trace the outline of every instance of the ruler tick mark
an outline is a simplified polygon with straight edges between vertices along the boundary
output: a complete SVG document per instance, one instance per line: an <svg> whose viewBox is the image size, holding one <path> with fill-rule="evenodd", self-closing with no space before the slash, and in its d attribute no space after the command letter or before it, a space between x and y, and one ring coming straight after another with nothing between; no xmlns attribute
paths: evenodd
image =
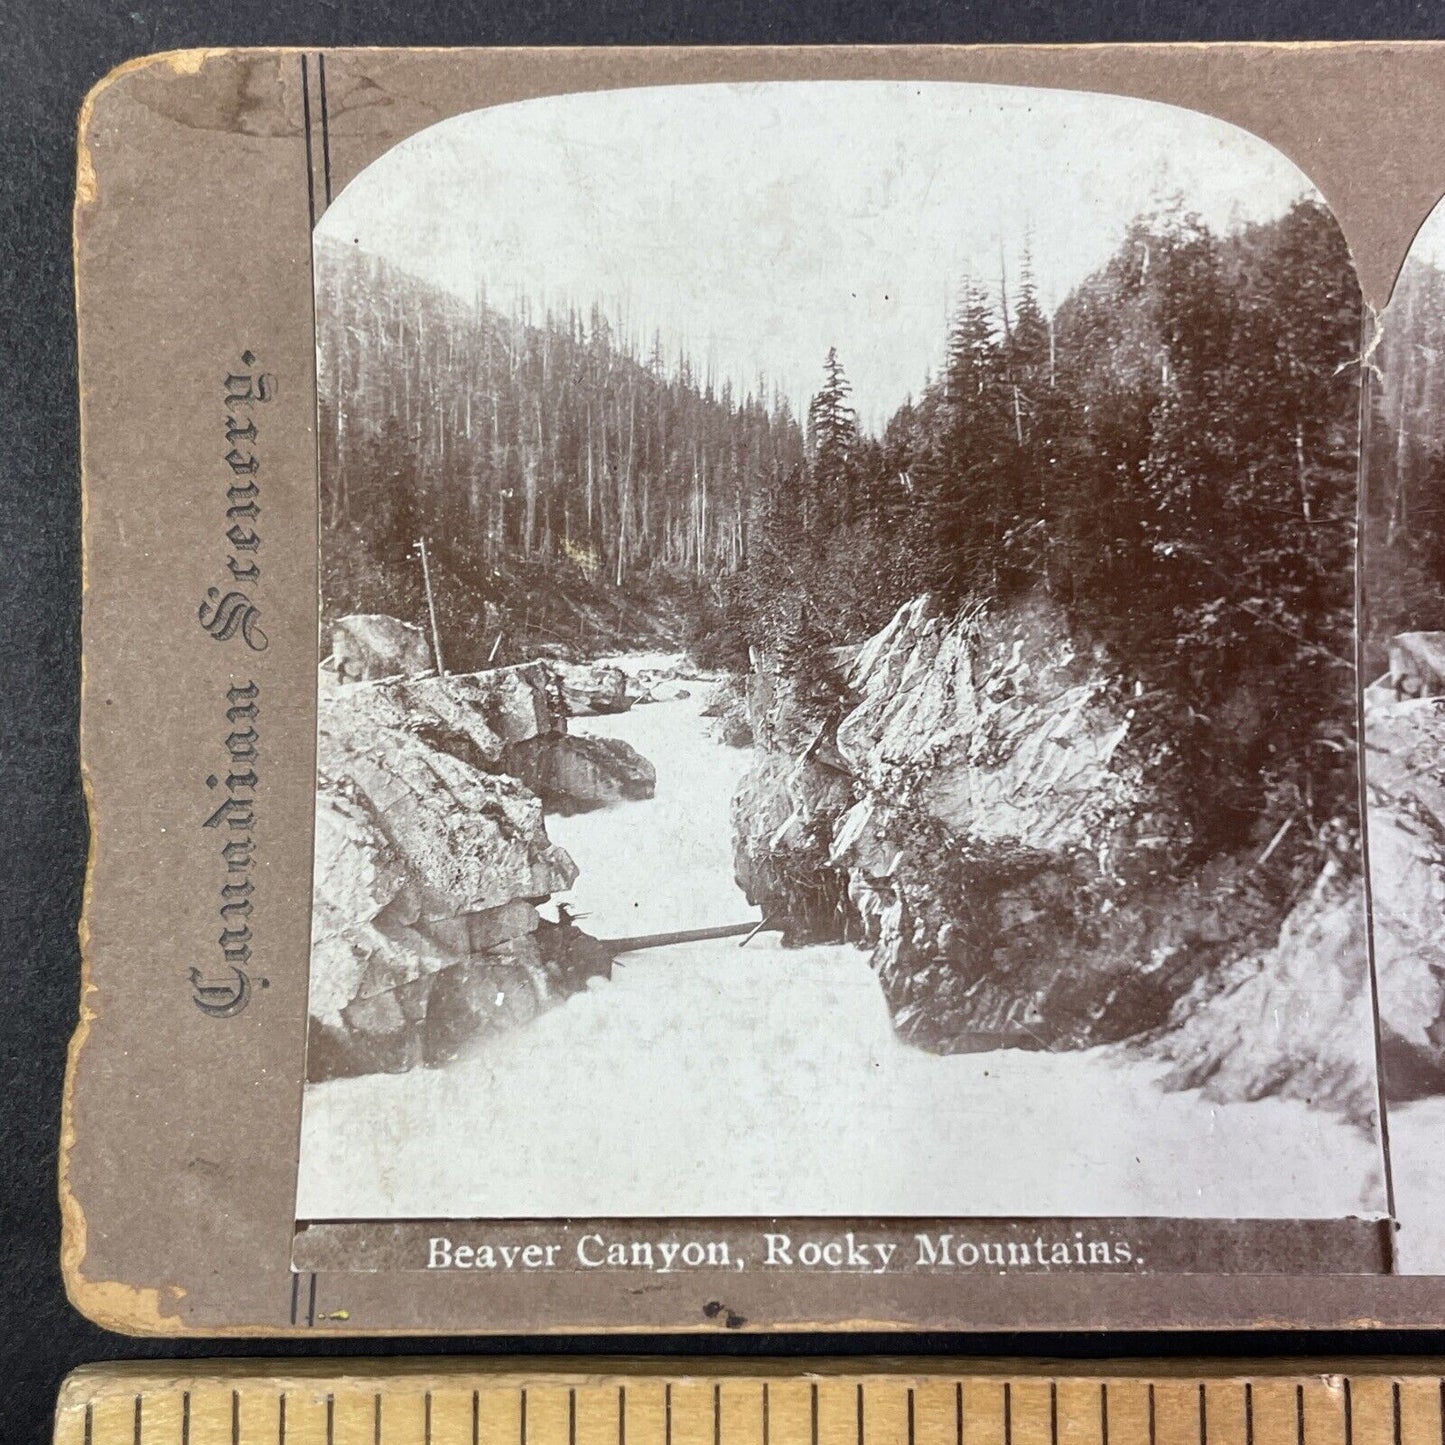
<svg viewBox="0 0 1445 1445"><path fill-rule="evenodd" d="M618 1399L618 1445L626 1445L626 1386L619 1386Z"/></svg>
<svg viewBox="0 0 1445 1445"><path fill-rule="evenodd" d="M1003 1387L1003 1435L1004 1445L1012 1445L1012 1408L1011 1383L1005 1380Z"/></svg>
<svg viewBox="0 0 1445 1445"><path fill-rule="evenodd" d="M431 1445L432 1439L432 1410L433 1400L432 1393L429 1389L424 1396L424 1445Z"/></svg>
<svg viewBox="0 0 1445 1445"><path fill-rule="evenodd" d="M1148 1435L1149 1445L1156 1445L1156 1406L1154 1385L1150 1383L1147 1389L1148 1419Z"/></svg>
<svg viewBox="0 0 1445 1445"><path fill-rule="evenodd" d="M915 1445L915 1392L911 1386L907 1392L907 1439L908 1445Z"/></svg>
<svg viewBox="0 0 1445 1445"><path fill-rule="evenodd" d="M191 1392L187 1390L183 1392L182 1399L181 1445L190 1445Z"/></svg>
<svg viewBox="0 0 1445 1445"><path fill-rule="evenodd" d="M1201 1382L1198 1388L1198 1424L1200 1445L1207 1445L1208 1431L1207 1397L1205 1384Z"/></svg>
<svg viewBox="0 0 1445 1445"><path fill-rule="evenodd" d="M1352 1388L1350 1379L1346 1377L1343 1382L1344 1420L1344 1427L1345 1445L1353 1445L1353 1413Z"/></svg>
<svg viewBox="0 0 1445 1445"><path fill-rule="evenodd" d="M328 1393L326 1401L326 1445L334 1445L334 1431L335 1399L334 1394Z"/></svg>
<svg viewBox="0 0 1445 1445"><path fill-rule="evenodd" d="M1058 1429L1058 1408L1057 1383L1050 1381L1050 1435L1051 1445L1058 1445L1059 1434Z"/></svg>
<svg viewBox="0 0 1445 1445"><path fill-rule="evenodd" d="M863 1386L861 1382L857 1385L856 1396L857 1430L857 1439L858 1445L864 1445L865 1435L865 1400Z"/></svg>
<svg viewBox="0 0 1445 1445"><path fill-rule="evenodd" d="M770 1405L769 1384L765 1381L762 1387L762 1437L763 1445L770 1445ZM1442 1445L1445 1445L1445 1440L1442 1440ZM1444 1383L1441 1388L1445 1388Z"/></svg>
<svg viewBox="0 0 1445 1445"><path fill-rule="evenodd" d="M1252 1383L1246 1381L1244 1395L1246 1445L1254 1445L1254 1423L1253 1406Z"/></svg>
<svg viewBox="0 0 1445 1445"><path fill-rule="evenodd" d="M721 1445L721 1384L715 1384L713 1394L713 1437L714 1445Z"/></svg>
<svg viewBox="0 0 1445 1445"><path fill-rule="evenodd" d="M279 1396L278 1407L278 1439L279 1445L285 1445L286 1437L287 1413L287 1400L284 1390Z"/></svg>
<svg viewBox="0 0 1445 1445"><path fill-rule="evenodd" d="M373 1429L374 1445L382 1445L382 1396L379 1392L374 1396Z"/></svg>
<svg viewBox="0 0 1445 1445"><path fill-rule="evenodd" d="M819 1437L819 1392L817 1383L812 1383L810 1392L811 1404L811 1420L810 1433L811 1445L818 1445Z"/></svg>
<svg viewBox="0 0 1445 1445"><path fill-rule="evenodd" d="M87 1403L85 1409L83 1435L84 1445L93 1445L93 1404Z"/></svg>
<svg viewBox="0 0 1445 1445"><path fill-rule="evenodd" d="M672 1386L669 1382L665 1388L665 1445L672 1445Z"/></svg>
<svg viewBox="0 0 1445 1445"><path fill-rule="evenodd" d="M1402 1428L1401 1395L1399 1382L1395 1381L1392 1386L1392 1400L1393 1434L1394 1445L1402 1445Z"/></svg>
<svg viewBox="0 0 1445 1445"><path fill-rule="evenodd" d="M527 1406L528 1398L527 1389L523 1387L520 1400L520 1439L521 1445L527 1445Z"/></svg>
<svg viewBox="0 0 1445 1445"><path fill-rule="evenodd" d="M955 1409L956 1445L963 1445L964 1433L964 1417L963 1386L961 1381L955 1384Z"/></svg>
<svg viewBox="0 0 1445 1445"><path fill-rule="evenodd" d="M1109 1420L1108 1387L1107 1382L1100 1381L1100 1423L1101 1445L1109 1445Z"/></svg>
<svg viewBox="0 0 1445 1445"><path fill-rule="evenodd" d="M241 1445L240 1434L240 1400L239 1391L233 1389L231 1399L231 1423L232 1445Z"/></svg>
<svg viewBox="0 0 1445 1445"><path fill-rule="evenodd" d="M139 1393L135 1396L134 1405L133 1440L135 1445L142 1445L143 1397Z"/></svg>
<svg viewBox="0 0 1445 1445"><path fill-rule="evenodd" d="M575 1388L569 1388L568 1396L569 1400L568 1412L568 1435L569 1445L576 1445L576 1393Z"/></svg>
<svg viewBox="0 0 1445 1445"><path fill-rule="evenodd" d="M474 1389L472 1393L472 1445L479 1445L480 1403L479 1390Z"/></svg>
<svg viewBox="0 0 1445 1445"><path fill-rule="evenodd" d="M1306 1445L1305 1397L1303 1384L1296 1385L1296 1423L1297 1445ZM1445 1445L1444 1439L1441 1445Z"/></svg>

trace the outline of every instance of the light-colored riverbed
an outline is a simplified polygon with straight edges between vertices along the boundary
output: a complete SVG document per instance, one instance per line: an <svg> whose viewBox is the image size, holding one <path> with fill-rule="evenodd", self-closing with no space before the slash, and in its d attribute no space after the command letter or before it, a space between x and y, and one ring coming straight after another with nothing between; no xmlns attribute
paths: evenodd
<svg viewBox="0 0 1445 1445"><path fill-rule="evenodd" d="M301 1218L786 1215L1063 1216L1326 1217L1379 1211L1380 1189L1375 1142L1330 1114L1287 1100L1223 1106L1158 1088L1159 1068L1106 1050L1061 1054L1008 1051L938 1058L899 1042L865 954L845 945L786 950L768 933L740 949L736 939L650 950L622 957L610 982L599 982L474 1059L437 1070L332 1081L307 1090L298 1213ZM713 743L699 714L707 686L688 684L693 696L575 723L576 730L626 738L657 765L656 798L548 823L583 871L570 900L595 934L611 937L743 921L756 916L732 884L727 802L748 755Z"/></svg>

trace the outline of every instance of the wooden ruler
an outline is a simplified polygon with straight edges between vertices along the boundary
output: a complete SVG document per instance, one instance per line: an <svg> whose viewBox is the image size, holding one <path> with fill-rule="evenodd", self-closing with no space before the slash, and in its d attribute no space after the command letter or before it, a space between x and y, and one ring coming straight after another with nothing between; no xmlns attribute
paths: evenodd
<svg viewBox="0 0 1445 1445"><path fill-rule="evenodd" d="M86 1368L67 1379L58 1405L55 1445L1445 1445L1445 1379L1440 1362L1220 1363L1048 1367L1012 1362L873 1361L580 1362L391 1361L231 1362Z"/></svg>

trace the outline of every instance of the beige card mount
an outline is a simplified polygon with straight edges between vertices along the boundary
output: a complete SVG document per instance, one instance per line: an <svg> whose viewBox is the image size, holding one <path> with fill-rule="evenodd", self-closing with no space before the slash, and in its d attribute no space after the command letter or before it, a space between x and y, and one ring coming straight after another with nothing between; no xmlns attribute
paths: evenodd
<svg viewBox="0 0 1445 1445"><path fill-rule="evenodd" d="M1441 386L1445 52L1429 44L1029 48L197 51L140 59L100 83L82 112L76 221L85 519L83 754L92 823L81 1014L68 1075L62 1173L66 1279L76 1305L107 1327L156 1334L1439 1325L1445 1312L1437 1139L1445 1121L1445 395Z"/></svg>

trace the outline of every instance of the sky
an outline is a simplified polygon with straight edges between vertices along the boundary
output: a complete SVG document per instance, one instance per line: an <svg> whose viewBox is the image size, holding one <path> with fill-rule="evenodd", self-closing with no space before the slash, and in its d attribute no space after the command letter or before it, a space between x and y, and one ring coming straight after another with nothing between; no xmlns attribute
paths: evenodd
<svg viewBox="0 0 1445 1445"><path fill-rule="evenodd" d="M966 275L997 292L1002 264L1012 280L1027 237L1041 299L1050 308L1113 253L1133 217L1173 198L1219 229L1276 216L1313 187L1285 156L1243 130L1186 110L1122 97L945 82L822 81L662 87L545 98L468 113L423 130L382 156L346 186L317 226L318 236L364 248L467 298L479 293L504 310L524 295L534 307L601 304L648 348L657 327L670 357L685 346L696 364L746 392L762 372L801 408L817 385L826 352L837 345L861 420L875 428L940 365L949 312Z"/></svg>

